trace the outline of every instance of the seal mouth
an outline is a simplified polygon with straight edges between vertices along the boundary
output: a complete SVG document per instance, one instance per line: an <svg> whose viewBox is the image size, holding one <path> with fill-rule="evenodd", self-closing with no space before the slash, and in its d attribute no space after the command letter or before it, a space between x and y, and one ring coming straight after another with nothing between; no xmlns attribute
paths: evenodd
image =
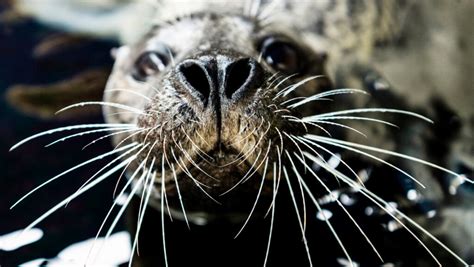
<svg viewBox="0 0 474 267"><path fill-rule="evenodd" d="M263 162L257 159L256 162L250 162L245 152L240 152L232 148L221 146L206 153L206 158L202 155L195 158L192 164L188 162L188 166L184 166L182 162L175 167L175 177L169 177L165 183L167 197L171 206L178 207L180 197L186 205L186 210L192 212L204 212L212 214L235 213L247 214L259 192L259 188L263 183L263 188L260 193L260 199L270 199L272 194L271 182L267 177L271 175L269 171L265 172L265 176L263 176Z"/></svg>

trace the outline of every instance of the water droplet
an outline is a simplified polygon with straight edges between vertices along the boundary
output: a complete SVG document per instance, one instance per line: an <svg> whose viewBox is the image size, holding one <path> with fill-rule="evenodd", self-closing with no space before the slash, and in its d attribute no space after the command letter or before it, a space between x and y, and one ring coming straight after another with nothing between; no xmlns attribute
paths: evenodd
<svg viewBox="0 0 474 267"><path fill-rule="evenodd" d="M411 189L409 190L408 190L407 194L407 198L412 201L414 201L418 199L418 193L415 189Z"/></svg>
<svg viewBox="0 0 474 267"><path fill-rule="evenodd" d="M315 162L313 162L312 166L312 170L316 172L318 172L320 169L321 168L320 165Z"/></svg>
<svg viewBox="0 0 474 267"><path fill-rule="evenodd" d="M436 210L431 210L426 213L426 214L428 218L433 218L436 214L437 213Z"/></svg>
<svg viewBox="0 0 474 267"><path fill-rule="evenodd" d="M456 195L457 193L458 188L463 184L464 184L466 180L466 176L464 175L459 175L452 179L449 186L449 193L452 195Z"/></svg>
<svg viewBox="0 0 474 267"><path fill-rule="evenodd" d="M340 198L341 203L347 206L349 206L353 205L356 201L355 199L346 194L342 194L341 193Z"/></svg>
<svg viewBox="0 0 474 267"><path fill-rule="evenodd" d="M335 154L327 161L329 166L330 166L335 169L336 168L337 168L341 161L341 159L340 155L336 153L337 154Z"/></svg>
<svg viewBox="0 0 474 267"><path fill-rule="evenodd" d="M352 261L352 265L351 263L348 259L344 258L338 258L336 259L337 261L340 265L340 266L349 267L356 267L360 266L359 263Z"/></svg>
<svg viewBox="0 0 474 267"><path fill-rule="evenodd" d="M362 181L364 184L369 178L369 171L367 169L364 169L360 170L357 174L358 176Z"/></svg>
<svg viewBox="0 0 474 267"><path fill-rule="evenodd" d="M369 206L365 208L365 213L367 216L371 216L373 215L375 211L373 207L371 207Z"/></svg>
<svg viewBox="0 0 474 267"><path fill-rule="evenodd" d="M399 205L395 202L389 202L385 205L385 210L386 208L387 212L392 213L394 213L398 206Z"/></svg>
<svg viewBox="0 0 474 267"><path fill-rule="evenodd" d="M401 228L403 226L397 222L398 221L392 220L388 222L386 226L388 231L393 232Z"/></svg>
<svg viewBox="0 0 474 267"><path fill-rule="evenodd" d="M319 220L324 221L329 220L332 216L333 215L331 211L325 209L321 209L323 210L317 212L316 216Z"/></svg>

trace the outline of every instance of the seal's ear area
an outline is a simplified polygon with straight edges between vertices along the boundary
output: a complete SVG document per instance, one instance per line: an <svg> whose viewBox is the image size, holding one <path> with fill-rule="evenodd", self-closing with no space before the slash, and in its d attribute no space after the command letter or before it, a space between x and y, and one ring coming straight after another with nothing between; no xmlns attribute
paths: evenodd
<svg viewBox="0 0 474 267"><path fill-rule="evenodd" d="M136 0L95 0L91 1L77 0L14 0L14 11L24 16L33 18L43 24L63 31L84 34L98 38L113 40L120 40L124 42L132 42L140 37L148 30L149 22L153 20L153 16L158 5L158 1Z"/></svg>
<svg viewBox="0 0 474 267"><path fill-rule="evenodd" d="M6 94L6 98L10 105L27 115L44 119L67 119L99 115L101 112L100 106L85 106L79 110L75 109L69 110L62 113L56 114L57 111L69 105L85 101L101 101L103 92L109 72L103 69L87 70L68 79L51 84L41 85L16 85L9 88Z"/></svg>

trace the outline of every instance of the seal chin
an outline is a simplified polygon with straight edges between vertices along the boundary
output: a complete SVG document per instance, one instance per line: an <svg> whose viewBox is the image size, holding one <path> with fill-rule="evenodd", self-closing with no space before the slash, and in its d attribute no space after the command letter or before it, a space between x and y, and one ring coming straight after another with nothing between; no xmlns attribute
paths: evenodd
<svg viewBox="0 0 474 267"><path fill-rule="evenodd" d="M263 167L260 161L256 162L250 162L246 159L245 154L229 150L225 151L221 149L206 154L212 157L208 159L198 157L189 167L183 168L180 164L180 172L175 171L176 175L176 179L168 177L165 182L167 198L170 206L176 210L180 210L180 197L184 204L186 211L195 213L198 212L214 215L225 216L226 214L230 216L240 214L247 214L251 209L262 183L268 183L260 193L260 201L267 202L263 199L271 199L271 181L261 174ZM269 176L267 171L265 176ZM161 176L156 178L161 180Z"/></svg>

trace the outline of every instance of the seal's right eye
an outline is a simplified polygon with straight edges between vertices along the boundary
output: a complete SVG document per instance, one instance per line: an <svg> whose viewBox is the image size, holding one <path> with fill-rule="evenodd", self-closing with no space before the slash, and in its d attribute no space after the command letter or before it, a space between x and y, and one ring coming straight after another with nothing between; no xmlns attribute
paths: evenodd
<svg viewBox="0 0 474 267"><path fill-rule="evenodd" d="M142 81L146 81L148 77L156 74L164 70L169 61L167 56L159 52L155 51L148 51L139 56L139 57L134 64L134 68L132 76L135 80Z"/></svg>

